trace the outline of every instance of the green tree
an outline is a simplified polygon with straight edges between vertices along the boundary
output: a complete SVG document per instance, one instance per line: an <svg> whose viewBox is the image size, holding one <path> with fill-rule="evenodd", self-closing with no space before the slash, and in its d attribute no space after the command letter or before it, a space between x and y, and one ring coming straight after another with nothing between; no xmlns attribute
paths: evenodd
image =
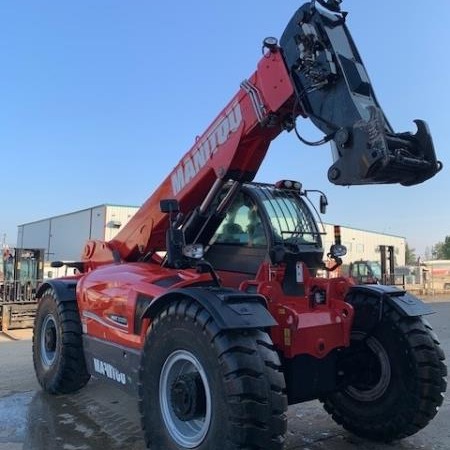
<svg viewBox="0 0 450 450"><path fill-rule="evenodd" d="M437 259L450 259L450 236L446 236L444 242L439 242L433 246L433 256Z"/></svg>
<svg viewBox="0 0 450 450"><path fill-rule="evenodd" d="M417 258L415 253L415 249L410 247L408 244L409 243L406 243L405 248L405 264L408 265L415 265L417 261Z"/></svg>
<svg viewBox="0 0 450 450"><path fill-rule="evenodd" d="M431 253L431 259L442 259L441 257L443 245L443 242L439 242L432 246Z"/></svg>

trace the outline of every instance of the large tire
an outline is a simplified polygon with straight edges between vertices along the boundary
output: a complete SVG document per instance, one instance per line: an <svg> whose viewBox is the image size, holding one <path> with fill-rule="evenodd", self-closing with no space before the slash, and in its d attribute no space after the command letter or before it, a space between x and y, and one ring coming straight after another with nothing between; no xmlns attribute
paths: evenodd
<svg viewBox="0 0 450 450"><path fill-rule="evenodd" d="M225 450L246 449L282 450L287 423L286 413L287 407L284 376L281 371L279 359L267 334L257 329L246 330L220 331L208 312L196 303L188 300L182 300L168 306L155 318L147 335L140 371L139 403L146 443L151 450L174 450L187 449L208 450L218 448Z"/></svg>
<svg viewBox="0 0 450 450"><path fill-rule="evenodd" d="M77 391L87 384L91 376L87 371L83 352L82 337L82 330L76 301L66 301L62 302L58 300L53 290L48 289L43 295L39 302L35 319L33 337L33 359L36 376L40 384L45 391L52 394L65 394Z"/></svg>
<svg viewBox="0 0 450 450"><path fill-rule="evenodd" d="M325 409L337 423L356 435L375 441L388 442L410 436L425 427L436 414L443 400L446 384L447 369L444 363L444 354L430 325L420 317L410 317L402 316L389 305L383 304L383 317L373 330L354 329L350 350L347 354L344 369L352 379L348 385L340 392L335 393L323 400ZM365 298L366 302L376 302L376 299Z"/></svg>

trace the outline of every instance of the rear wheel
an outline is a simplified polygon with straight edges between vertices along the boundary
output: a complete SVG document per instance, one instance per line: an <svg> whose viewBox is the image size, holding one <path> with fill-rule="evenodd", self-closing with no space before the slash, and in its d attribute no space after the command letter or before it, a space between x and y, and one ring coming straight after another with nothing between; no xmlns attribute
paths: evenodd
<svg viewBox="0 0 450 450"><path fill-rule="evenodd" d="M267 334L260 330L220 331L208 312L195 302L184 300L173 304L161 312L153 322L145 343L140 372L139 400L146 443L153 450L195 449L204 450L215 448L230 450L249 448L256 449L279 450L283 448L286 420L287 401L284 393L285 385L278 357Z"/></svg>
<svg viewBox="0 0 450 450"><path fill-rule="evenodd" d="M84 358L82 342L82 330L76 301L66 301L62 302L58 300L53 290L49 289L44 293L39 302L34 324L33 341L33 359L36 376L43 389L52 394L64 394L77 391L87 383L90 377L87 371Z"/></svg>
<svg viewBox="0 0 450 450"><path fill-rule="evenodd" d="M446 384L447 369L444 363L444 355L430 326L420 317L402 317L388 305L384 305L383 318L372 331L360 329L353 332L351 346L345 357L342 367L347 376L348 384L342 391L332 394L324 400L324 407L332 416L335 421L357 435L373 440L386 442L412 435L427 425L436 414L443 400Z"/></svg>

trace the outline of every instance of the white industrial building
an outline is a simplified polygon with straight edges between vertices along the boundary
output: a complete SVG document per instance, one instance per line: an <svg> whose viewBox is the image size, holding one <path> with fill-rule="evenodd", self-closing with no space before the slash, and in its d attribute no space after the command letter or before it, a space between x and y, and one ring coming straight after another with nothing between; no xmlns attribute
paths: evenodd
<svg viewBox="0 0 450 450"><path fill-rule="evenodd" d="M404 266L406 253L406 240L404 237L388 234L342 226L341 229L341 243L347 247L347 255L343 258L344 263L348 263L360 260L376 261L380 261L380 246L393 246L394 250L395 266ZM334 226L329 224L324 224L326 235L322 238L324 250L327 251L334 242Z"/></svg>
<svg viewBox="0 0 450 450"><path fill-rule="evenodd" d="M87 239L111 240L136 212L139 208L135 206L125 206L104 204L62 215L52 217L18 226L17 248L44 248L46 261L54 261L58 260L73 261L79 261ZM348 253L344 258L344 264L359 260L380 261L379 245L394 246L395 266L405 266L405 251L406 241L404 237L347 227L341 227L341 242L347 247ZM322 237L325 253L334 242L334 232L333 225L324 224L326 235Z"/></svg>
<svg viewBox="0 0 450 450"><path fill-rule="evenodd" d="M80 260L86 241L91 239L108 240L112 239L120 229L136 212L140 208L133 206L127 206L104 204L89 208L24 224L18 226L17 248L45 248L45 261L54 261L58 260L73 261Z"/></svg>

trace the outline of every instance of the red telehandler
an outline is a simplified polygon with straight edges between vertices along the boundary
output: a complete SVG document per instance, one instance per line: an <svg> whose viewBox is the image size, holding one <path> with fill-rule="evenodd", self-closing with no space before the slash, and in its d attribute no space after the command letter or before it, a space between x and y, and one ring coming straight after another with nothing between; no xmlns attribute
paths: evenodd
<svg viewBox="0 0 450 450"><path fill-rule="evenodd" d="M330 141L335 159L327 174L331 182L340 185L398 183L407 186L423 182L441 170L426 123L416 119L417 133L395 133L380 108L360 56L346 26L339 0L316 0L299 7L279 40L269 37L263 41L263 55L254 73L242 83L238 92L126 226L110 242L88 241L81 262L66 263L80 271L76 276L46 281L40 288L33 342L34 367L40 384L50 394L65 394L79 390L95 375L138 395L146 444L153 449L283 449L288 405L318 398L336 422L361 437L388 442L414 434L429 423L443 401L447 371L438 339L422 316L432 312L429 307L405 291L382 285L355 285L349 278L319 278L318 270L337 268L345 252L336 229L336 242L327 254L335 264L324 266L321 233L308 193L297 181L283 180L273 185L252 182L272 141L283 131L294 131L302 142L315 146ZM308 142L298 133L296 118L309 118L325 135L319 142ZM321 193L321 211L325 210L326 198Z"/></svg>

